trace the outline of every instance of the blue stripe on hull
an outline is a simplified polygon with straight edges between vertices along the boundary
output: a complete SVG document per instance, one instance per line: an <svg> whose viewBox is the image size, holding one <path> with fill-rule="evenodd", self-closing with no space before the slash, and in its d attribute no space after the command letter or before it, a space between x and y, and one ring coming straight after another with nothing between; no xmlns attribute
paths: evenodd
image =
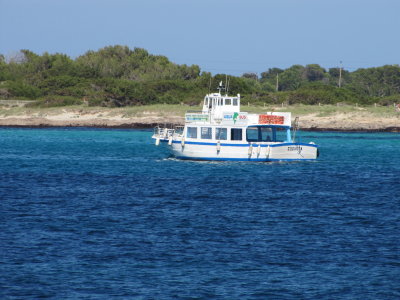
<svg viewBox="0 0 400 300"><path fill-rule="evenodd" d="M176 156L177 159L187 160L191 160L220 161L243 161L262 162L267 162L286 161L313 161L317 159L255 159L247 158L249 159L239 158L223 158L203 157L192 157Z"/></svg>
<svg viewBox="0 0 400 300"><path fill-rule="evenodd" d="M274 147L295 146L299 145L300 146L306 146L313 147L317 148L318 146L314 144L300 143L282 143L278 144L268 144L270 145L265 144L250 144L254 147L258 147L259 145L262 147L260 148L271 146L269 147ZM216 143L196 142L189 141L185 141L185 144L198 145L215 146L218 144ZM248 147L251 145L249 144L236 144L222 143L219 145L224 146L244 147ZM174 144L179 144L182 142L180 141L173 141Z"/></svg>

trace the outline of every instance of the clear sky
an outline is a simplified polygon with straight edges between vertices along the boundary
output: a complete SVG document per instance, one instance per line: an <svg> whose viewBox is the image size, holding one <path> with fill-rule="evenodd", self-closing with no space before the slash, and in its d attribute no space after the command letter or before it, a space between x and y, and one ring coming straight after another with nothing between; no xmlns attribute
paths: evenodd
<svg viewBox="0 0 400 300"><path fill-rule="evenodd" d="M28 49L38 54L59 52L67 54L73 58L83 54L88 50L97 50L105 46L117 44L145 48L151 53L165 55L173 62L199 65L203 71L239 75L245 72L260 73L272 67L286 68L294 64L317 63L326 68L337 67L342 60L344 68L352 71L358 68L400 63L400 0L126 0L0 0L0 53L7 56L21 49Z"/></svg>

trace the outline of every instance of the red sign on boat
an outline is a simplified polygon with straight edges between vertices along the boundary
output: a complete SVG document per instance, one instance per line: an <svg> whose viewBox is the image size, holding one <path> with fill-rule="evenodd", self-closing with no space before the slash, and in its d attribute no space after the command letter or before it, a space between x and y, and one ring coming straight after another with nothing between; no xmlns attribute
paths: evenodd
<svg viewBox="0 0 400 300"><path fill-rule="evenodd" d="M268 115L259 115L259 124L284 124L284 116Z"/></svg>

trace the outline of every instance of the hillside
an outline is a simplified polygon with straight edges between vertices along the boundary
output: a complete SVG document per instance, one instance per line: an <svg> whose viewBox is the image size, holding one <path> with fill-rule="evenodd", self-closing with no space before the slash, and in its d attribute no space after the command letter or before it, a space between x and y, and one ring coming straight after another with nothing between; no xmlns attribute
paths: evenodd
<svg viewBox="0 0 400 300"><path fill-rule="evenodd" d="M357 105L377 105L389 106L400 102L400 65L389 65L373 68L359 69L352 72L345 69L334 67L326 69L317 64L302 65L294 65L286 69L271 67L259 75L254 73L245 73L241 76L233 76L229 74L212 74L196 65L180 65L170 61L167 57L148 53L145 49L137 48L131 49L125 46L116 45L105 47L96 51L89 51L74 59L62 53L51 54L45 53L40 55L24 49L9 58L0 54L0 99L35 99L39 100L35 105L41 108L84 104L89 106L116 107L162 104L183 104L197 105L208 91L214 91L220 81L225 82L229 87L230 94L241 94L244 102L254 105L308 104L313 105L336 105L337 103Z"/></svg>

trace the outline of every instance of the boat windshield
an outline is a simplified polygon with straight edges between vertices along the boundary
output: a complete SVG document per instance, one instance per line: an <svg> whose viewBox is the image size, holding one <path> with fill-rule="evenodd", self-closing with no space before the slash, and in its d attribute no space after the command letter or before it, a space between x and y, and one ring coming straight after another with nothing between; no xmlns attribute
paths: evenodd
<svg viewBox="0 0 400 300"><path fill-rule="evenodd" d="M246 138L248 142L281 142L285 141L287 136L286 133L287 129L282 127L275 127L255 126L251 126L246 129Z"/></svg>

